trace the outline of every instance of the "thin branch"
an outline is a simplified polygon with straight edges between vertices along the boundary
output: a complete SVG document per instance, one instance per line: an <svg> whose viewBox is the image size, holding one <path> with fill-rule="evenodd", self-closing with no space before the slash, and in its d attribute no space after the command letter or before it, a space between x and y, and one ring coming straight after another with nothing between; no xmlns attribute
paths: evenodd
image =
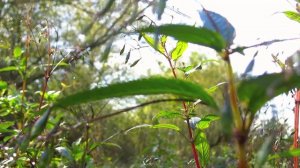
<svg viewBox="0 0 300 168"><path fill-rule="evenodd" d="M164 102L176 101L176 102L180 101L178 102L187 101L194 102L195 100L188 99L184 99L180 98L181 99L165 99L155 100L147 102L134 106L123 109L120 110L113 113L97 117L94 118L88 121L88 123L92 123L93 122L102 120L108 118L118 115L123 113L128 112L134 109L146 106L152 104L154 104Z"/></svg>

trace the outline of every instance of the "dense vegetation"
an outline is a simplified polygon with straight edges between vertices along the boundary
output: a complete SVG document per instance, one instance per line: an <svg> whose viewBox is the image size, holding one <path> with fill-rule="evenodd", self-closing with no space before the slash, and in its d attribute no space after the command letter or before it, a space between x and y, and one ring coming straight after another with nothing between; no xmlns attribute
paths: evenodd
<svg viewBox="0 0 300 168"><path fill-rule="evenodd" d="M256 53L243 74L239 76L233 72L230 55L237 52L241 54L245 50L284 41L275 40L249 46L234 46L235 29L226 18L215 12L203 8L199 14L204 26L174 24L158 24L167 6L167 0L106 0L90 1L86 0L76 1L65 0L49 1L16 1L8 0L0 2L0 161L0 167L181 167L284 167L299 166L291 159L300 155L300 150L292 148L293 140L290 134L288 125L284 122L280 122L276 115L270 120L259 121L254 125L260 114L271 108L274 115L278 112L275 106L267 102L280 94L295 93L300 86L299 65L299 51L283 62L273 55L274 63L282 68L282 72L253 76L249 75L255 62ZM154 75L150 72L141 76L135 68L146 55L137 56L138 51L147 46L159 61L160 74ZM191 43L213 49L219 57L213 59L200 53L194 52L185 60L181 58ZM299 1L295 1L296 10L282 13L293 21L300 22ZM152 9L152 16L147 15Z"/></svg>

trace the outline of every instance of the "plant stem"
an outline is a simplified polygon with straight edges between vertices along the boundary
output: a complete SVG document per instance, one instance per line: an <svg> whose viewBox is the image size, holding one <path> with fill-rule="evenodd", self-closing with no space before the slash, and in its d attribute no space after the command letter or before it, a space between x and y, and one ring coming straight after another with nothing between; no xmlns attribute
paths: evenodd
<svg viewBox="0 0 300 168"><path fill-rule="evenodd" d="M295 123L294 128L295 126L294 131L295 129L294 138L294 144L293 142L294 149L297 149L298 147L298 142L299 126L299 112L300 96L300 91L298 88L294 96L295 101L294 116L295 118L294 119ZM296 156L293 158L294 162L294 168L298 168L298 166L299 160L297 156Z"/></svg>
<svg viewBox="0 0 300 168"><path fill-rule="evenodd" d="M227 63L227 68L229 88L228 89L230 101L231 108L232 110L233 118L235 126L235 130L234 134L235 136L237 149L238 159L238 167L241 168L247 168L246 154L245 145L247 140L247 136L248 134L244 126L240 111L238 105L238 101L236 87L235 85L233 72L231 64L228 50L226 50L223 58Z"/></svg>
<svg viewBox="0 0 300 168"><path fill-rule="evenodd" d="M186 116L186 120L189 134L189 137L191 145L194 158L195 162L197 168L201 168L201 165L200 164L198 155L195 145L193 138L193 135L192 130L189 123L189 118L188 107L186 106L186 102L184 101L182 101L182 105L184 109L184 115ZM166 57L168 61L173 74L174 78L177 79L177 75L176 74L175 69L172 64L170 57L166 56Z"/></svg>

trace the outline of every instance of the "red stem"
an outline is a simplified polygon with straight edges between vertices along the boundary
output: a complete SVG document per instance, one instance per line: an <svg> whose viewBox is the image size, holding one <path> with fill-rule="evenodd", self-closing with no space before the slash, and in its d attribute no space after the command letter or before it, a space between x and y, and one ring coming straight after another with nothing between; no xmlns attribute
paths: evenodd
<svg viewBox="0 0 300 168"><path fill-rule="evenodd" d="M189 123L188 108L186 105L185 101L182 101L182 105L184 109L184 114L185 112L186 119L189 135L190 143L191 141L192 150L195 162L197 168L201 168L201 165L200 164L198 155L195 145L193 138L193 135L192 130ZM170 59L167 56L167 59L169 63L171 69L174 77L175 78L177 79L177 76L174 68Z"/></svg>
<svg viewBox="0 0 300 168"><path fill-rule="evenodd" d="M299 126L299 112L300 96L300 90L297 90L294 96L295 100L295 104L294 113L295 117L294 122L295 120L294 125L295 123L294 128L295 131L294 136L294 144L293 142L294 149L297 149L298 147L298 142ZM299 161L297 156L293 158L294 162L294 168L298 168L298 165Z"/></svg>

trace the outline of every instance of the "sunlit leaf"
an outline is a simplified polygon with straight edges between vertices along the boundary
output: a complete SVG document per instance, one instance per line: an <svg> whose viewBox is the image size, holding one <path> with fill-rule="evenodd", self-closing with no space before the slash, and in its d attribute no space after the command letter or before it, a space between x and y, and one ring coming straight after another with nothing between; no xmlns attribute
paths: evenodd
<svg viewBox="0 0 300 168"><path fill-rule="evenodd" d="M179 112L162 111L158 113L158 115L157 113L153 119L161 119L159 118L167 119L171 119L178 118L182 117L182 114Z"/></svg>
<svg viewBox="0 0 300 168"><path fill-rule="evenodd" d="M13 53L15 58L16 58L20 57L22 53L22 49L19 47L15 47Z"/></svg>
<svg viewBox="0 0 300 168"><path fill-rule="evenodd" d="M222 86L228 83L226 82L220 82L222 83L218 83L218 84L207 89L207 92L211 93L211 94L217 91L218 87L219 89L221 85Z"/></svg>
<svg viewBox="0 0 300 168"><path fill-rule="evenodd" d="M160 40L162 45L166 45L165 44L167 40L167 36L166 35L162 35L162 36Z"/></svg>
<svg viewBox="0 0 300 168"><path fill-rule="evenodd" d="M209 127L212 122L220 119L220 117L216 115L211 114L209 115L204 116L206 117L201 118L201 119L196 125L196 126L198 129L203 130L209 128Z"/></svg>
<svg viewBox="0 0 300 168"><path fill-rule="evenodd" d="M204 134L201 130L201 132L197 132L199 133L196 135L195 143L197 151L198 150L200 157L200 161L202 166L206 166L208 164L210 157L210 147L206 137L205 132Z"/></svg>
<svg viewBox="0 0 300 168"><path fill-rule="evenodd" d="M164 49L161 43L155 43L155 39L151 37L145 33L141 33L146 42L154 49L162 54L164 54Z"/></svg>
<svg viewBox="0 0 300 168"><path fill-rule="evenodd" d="M172 59L175 61L179 59L183 54L184 52L187 48L188 47L188 43L182 41L178 41L175 48L172 50L171 55Z"/></svg>
<svg viewBox="0 0 300 168"><path fill-rule="evenodd" d="M224 40L218 33L208 29L204 28L198 28L191 26L185 25L167 24L169 25L164 25L156 27L150 27L139 30L142 32L145 32L164 35L170 36L180 41L188 42L201 45L215 49L216 51L220 51L226 47L226 44Z"/></svg>
<svg viewBox="0 0 300 168"><path fill-rule="evenodd" d="M229 46L232 44L235 37L235 31L234 27L230 24L226 18L217 13L210 11L207 10L203 8L203 10L199 12L200 17L203 22L203 27L217 32L221 34L226 41L227 42L227 46Z"/></svg>
<svg viewBox="0 0 300 168"><path fill-rule="evenodd" d="M150 127L152 127L152 125L148 124L140 124L142 125L138 125L126 130L124 133L125 134L126 134L131 131L139 128Z"/></svg>
<svg viewBox="0 0 300 168"><path fill-rule="evenodd" d="M187 81L175 79L169 79L157 77L152 78L144 79L137 80L121 83L112 84L108 86L100 88L97 88L80 92L63 98L57 101L55 105L56 107L61 106L65 107L68 106L80 104L88 102L110 98L123 97L127 96L142 95L167 94L172 94L189 98L196 99L200 99L206 104L212 107L217 107L212 97L200 86L196 84Z"/></svg>
<svg viewBox="0 0 300 168"><path fill-rule="evenodd" d="M6 66L8 67L1 68L0 71L1 72L13 71L17 71L18 69L18 67L12 66Z"/></svg>
<svg viewBox="0 0 300 168"><path fill-rule="evenodd" d="M296 12L292 11L285 11L284 14L290 19L300 23L300 14Z"/></svg>
<svg viewBox="0 0 300 168"><path fill-rule="evenodd" d="M253 113L256 113L265 103L273 98L278 95L282 93L288 92L290 90L295 88L300 87L300 76L295 73L289 76L287 74L281 73L274 73L272 74L268 74L255 77L248 79L242 81L238 87L238 95L239 99L246 107L246 109Z"/></svg>
<svg viewBox="0 0 300 168"><path fill-rule="evenodd" d="M171 129L176 131L180 131L180 128L175 125L171 124L156 124L158 125L153 125L152 128L162 128Z"/></svg>

